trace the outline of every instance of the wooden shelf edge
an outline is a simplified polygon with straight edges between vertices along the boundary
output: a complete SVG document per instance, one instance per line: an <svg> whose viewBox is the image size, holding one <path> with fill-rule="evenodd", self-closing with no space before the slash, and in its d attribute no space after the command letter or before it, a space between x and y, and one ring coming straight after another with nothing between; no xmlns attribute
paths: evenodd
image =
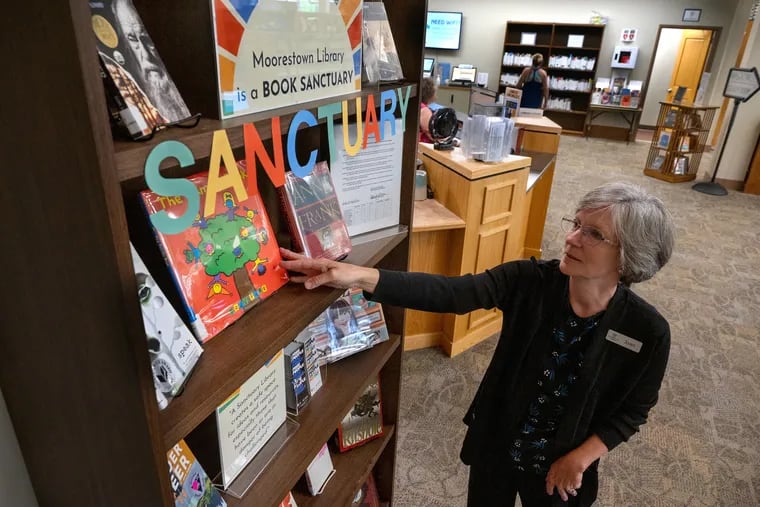
<svg viewBox="0 0 760 507"><path fill-rule="evenodd" d="M395 433L395 425L384 425L384 436L344 453L331 453L336 474L326 487L324 492L317 496L312 496L300 491L294 491L293 494L299 507L331 507L345 505L350 505L355 494L362 486L373 469L379 457L391 441Z"/></svg>
<svg viewBox="0 0 760 507"><path fill-rule="evenodd" d="M273 295L248 311L235 323L204 345L204 352L192 373L182 394L173 400L166 409L159 414L163 436L164 447L167 451L208 417L229 395L262 367L264 363L288 343L343 292L339 289L323 288L307 292L301 285L289 283ZM405 230L391 235L355 246L347 261L353 264L372 266L376 264L409 235Z"/></svg>
<svg viewBox="0 0 760 507"><path fill-rule="evenodd" d="M662 171L646 168L643 171L645 175L664 181L672 183L679 183L691 181L696 178L696 174L692 173L683 175L676 175L664 173L660 172Z"/></svg>
<svg viewBox="0 0 760 507"><path fill-rule="evenodd" d="M368 383L378 376L381 369L400 345L402 338L398 335L391 335L388 341L381 343L370 349L327 366L323 373L325 384L310 402L297 419L301 426L264 470L242 499L224 497L229 507L263 505L276 505L296 483L323 444L329 441L342 417L349 411ZM384 446L394 433L390 431L388 435L343 454L347 457L357 450L356 458L367 446L380 445ZM281 491L276 491L272 484L280 485ZM339 455L331 450L331 454L334 458ZM375 465L373 460L370 467Z"/></svg>
<svg viewBox="0 0 760 507"><path fill-rule="evenodd" d="M315 110L321 105L344 101L348 101L350 114L356 114L354 98L376 95L375 105L380 107L379 94L384 91L401 88L405 86L412 86L411 96L417 96L417 86L410 82L404 82L383 85L379 87L368 88L346 95L327 98L280 108L273 111L269 110L226 120L202 119L197 127L190 129L171 128L159 131L151 141L139 142L118 140L114 141L116 167L119 181L123 182L144 178L144 163L152 149L163 141L174 140L187 144L197 160L207 157L210 153L213 133L218 130L226 130L233 150L243 146L243 124L254 123L262 140L272 139L271 117L280 116L280 135L287 135L293 116L300 110ZM326 119L318 119L319 124L324 124ZM366 109L366 100L361 106Z"/></svg>

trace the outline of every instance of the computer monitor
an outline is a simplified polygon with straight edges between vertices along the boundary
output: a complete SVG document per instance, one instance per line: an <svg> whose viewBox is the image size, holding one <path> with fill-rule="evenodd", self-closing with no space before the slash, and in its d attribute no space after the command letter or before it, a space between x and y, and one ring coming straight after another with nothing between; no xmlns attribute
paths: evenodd
<svg viewBox="0 0 760 507"><path fill-rule="evenodd" d="M476 79L477 72L477 68L473 67L467 67L455 66L452 71L451 81L458 83L474 83Z"/></svg>
<svg viewBox="0 0 760 507"><path fill-rule="evenodd" d="M435 58L424 58L423 65L423 77L431 77L433 72L435 60Z"/></svg>

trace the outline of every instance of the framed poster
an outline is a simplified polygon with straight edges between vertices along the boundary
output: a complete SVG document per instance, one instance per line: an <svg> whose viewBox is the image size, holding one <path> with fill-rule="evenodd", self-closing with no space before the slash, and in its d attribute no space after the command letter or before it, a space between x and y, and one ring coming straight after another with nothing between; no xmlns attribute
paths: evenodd
<svg viewBox="0 0 760 507"><path fill-rule="evenodd" d="M219 107L221 119L253 113L324 98L352 93L361 89L362 39L362 0L332 1L315 2L302 0L295 1L261 0L254 2L230 2L214 0L212 4Z"/></svg>
<svg viewBox="0 0 760 507"><path fill-rule="evenodd" d="M760 78L756 67L751 68L734 68L730 69L729 73L723 93L724 97L737 99L745 102L755 94L760 88Z"/></svg>
<svg viewBox="0 0 760 507"><path fill-rule="evenodd" d="M688 8L683 11L682 21L698 22L700 20L702 9Z"/></svg>

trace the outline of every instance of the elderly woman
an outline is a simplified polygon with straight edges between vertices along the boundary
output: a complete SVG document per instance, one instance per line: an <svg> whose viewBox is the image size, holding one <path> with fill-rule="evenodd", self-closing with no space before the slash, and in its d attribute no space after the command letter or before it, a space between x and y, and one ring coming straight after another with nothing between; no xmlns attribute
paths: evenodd
<svg viewBox="0 0 760 507"><path fill-rule="evenodd" d="M460 458L470 466L468 506L492 505L497 497L500 505L513 505L518 493L523 506L590 505L596 500L598 459L637 432L657 400L668 357L670 337L667 320L629 288L630 284L650 279L671 257L675 233L669 214L660 200L631 185L613 182L591 191L581 199L574 216L561 219L566 235L562 259L549 261L524 260L505 263L479 274L456 277L379 270L324 260L311 260L283 249L285 268L304 274L291 278L310 289L322 285L337 287L360 286L377 301L426 311L464 313L477 309L497 307L504 312L503 327L494 355L464 420L468 427Z"/></svg>

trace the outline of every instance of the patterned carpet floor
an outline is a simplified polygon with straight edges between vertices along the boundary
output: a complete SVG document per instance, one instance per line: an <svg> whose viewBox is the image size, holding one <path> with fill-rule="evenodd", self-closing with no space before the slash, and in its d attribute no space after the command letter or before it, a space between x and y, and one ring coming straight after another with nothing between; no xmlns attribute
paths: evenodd
<svg viewBox="0 0 760 507"><path fill-rule="evenodd" d="M732 191L724 198L693 192L690 183L672 184L647 177L641 172L650 144L642 140L630 143L562 136L543 242L544 259L560 255L564 236L559 227L560 217L573 211L577 199L591 188L608 181L621 180L637 183L662 198L673 214L678 233L675 253L670 263L653 279L633 289L658 308L671 324L672 342L670 360L659 401L641 432L602 459L598 506L712 506L745 507L760 506L760 197ZM466 505L467 468L457 458L465 430L462 419L497 343L495 336L450 360L436 348L406 352L404 356L394 505L401 507L456 507ZM702 169L711 167L712 152L703 158Z"/></svg>

